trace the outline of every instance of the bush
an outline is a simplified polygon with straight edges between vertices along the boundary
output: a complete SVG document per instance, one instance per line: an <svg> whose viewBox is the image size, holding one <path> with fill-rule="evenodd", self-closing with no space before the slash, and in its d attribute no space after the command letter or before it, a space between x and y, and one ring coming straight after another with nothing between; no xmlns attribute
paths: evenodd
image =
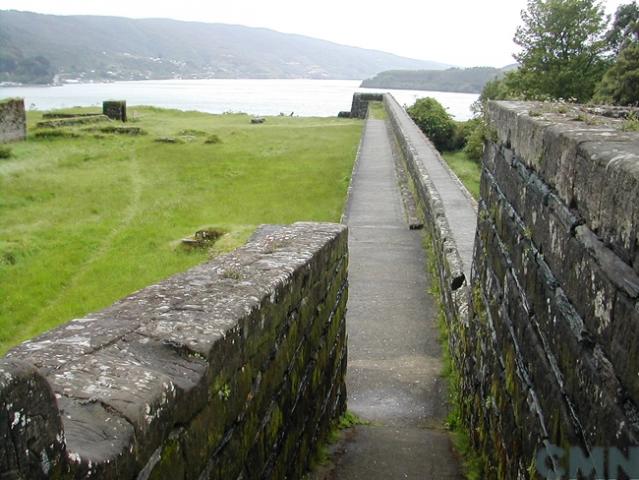
<svg viewBox="0 0 639 480"><path fill-rule="evenodd" d="M639 104L639 44L632 44L621 50L615 62L605 74L598 87L595 97L595 101L602 103L612 103L618 105L635 105Z"/></svg>
<svg viewBox="0 0 639 480"><path fill-rule="evenodd" d="M204 143L207 144L215 144L222 143L222 141L220 137L216 134L212 134L208 136Z"/></svg>
<svg viewBox="0 0 639 480"><path fill-rule="evenodd" d="M436 99L429 97L418 99L412 106L407 109L407 113L425 134L433 143L438 150L447 150L455 140L455 134L456 126L452 117Z"/></svg>
<svg viewBox="0 0 639 480"><path fill-rule="evenodd" d="M485 139L486 139L485 131L485 127L482 121L482 124L477 126L472 132L468 138L467 142L463 150L466 156L473 161L480 162L483 156Z"/></svg>
<svg viewBox="0 0 639 480"><path fill-rule="evenodd" d="M10 147L0 145L0 159L7 159L11 157L12 155L12 151Z"/></svg>
<svg viewBox="0 0 639 480"><path fill-rule="evenodd" d="M466 121L455 122L455 130L452 136L447 149L451 151L456 151L464 149L472 135L482 122L481 118L474 118Z"/></svg>

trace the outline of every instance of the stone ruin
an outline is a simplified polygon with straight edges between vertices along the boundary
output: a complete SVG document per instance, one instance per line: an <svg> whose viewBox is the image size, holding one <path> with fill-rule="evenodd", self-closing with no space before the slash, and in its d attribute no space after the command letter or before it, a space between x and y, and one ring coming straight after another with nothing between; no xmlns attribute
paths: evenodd
<svg viewBox="0 0 639 480"><path fill-rule="evenodd" d="M126 122L127 120L126 100L108 100L103 102L103 114L113 120Z"/></svg>
<svg viewBox="0 0 639 480"><path fill-rule="evenodd" d="M25 140L26 136L26 116L24 103L24 99L15 99L11 98L9 99L0 100L0 143Z"/></svg>

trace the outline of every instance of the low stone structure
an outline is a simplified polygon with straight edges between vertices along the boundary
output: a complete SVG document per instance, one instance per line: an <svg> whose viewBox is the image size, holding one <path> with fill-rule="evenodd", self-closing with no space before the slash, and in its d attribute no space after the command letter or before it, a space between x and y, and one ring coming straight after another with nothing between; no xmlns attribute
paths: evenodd
<svg viewBox="0 0 639 480"><path fill-rule="evenodd" d="M5 99L0 101L0 143L24 140L26 137L26 113L23 99Z"/></svg>
<svg viewBox="0 0 639 480"><path fill-rule="evenodd" d="M220 478L301 478L319 442L325 440L333 420L345 411L346 339L344 317L347 295L347 232L343 224L297 223L290 226L265 226L241 249L133 294L102 311L70 322L15 348L0 363L0 478L139 478Z"/></svg>
<svg viewBox="0 0 639 480"><path fill-rule="evenodd" d="M384 98L384 94L380 93L358 93L353 94L352 104L350 114L350 118L358 118L362 119L366 118L368 110L368 103L372 101L377 101L381 102Z"/></svg>
<svg viewBox="0 0 639 480"><path fill-rule="evenodd" d="M125 122L127 121L126 101L122 100L108 100L103 102L103 115L105 115L109 118L113 120Z"/></svg>
<svg viewBox="0 0 639 480"><path fill-rule="evenodd" d="M106 122L110 121L109 116L97 114L91 115L64 117L58 117L51 119L43 120L36 123L36 128L56 128L70 126L85 125Z"/></svg>

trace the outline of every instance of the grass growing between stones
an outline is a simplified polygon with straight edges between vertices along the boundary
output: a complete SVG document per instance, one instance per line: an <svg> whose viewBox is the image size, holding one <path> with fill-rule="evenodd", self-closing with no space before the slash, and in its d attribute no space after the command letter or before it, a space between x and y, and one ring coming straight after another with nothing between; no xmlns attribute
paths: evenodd
<svg viewBox="0 0 639 480"><path fill-rule="evenodd" d="M440 153L449 166L475 199L478 200L480 192L480 184L481 166L479 163L469 159L463 151L458 151L454 152L446 152Z"/></svg>
<svg viewBox="0 0 639 480"><path fill-rule="evenodd" d="M454 445L461 458L466 480L483 480L486 461L473 447L467 430L462 421L460 408L461 402L460 393L461 378L452 359L449 346L449 331L445 316L444 308L442 304L439 277L435 263L435 252L432 245L432 237L426 229L422 241L426 254L427 271L431 279L431 288L429 292L437 302L438 308L438 327L440 335L439 339L442 349L442 360L443 366L442 375L447 381L449 401L449 409L446 421L446 428L451 432Z"/></svg>
<svg viewBox="0 0 639 480"><path fill-rule="evenodd" d="M263 223L289 223L300 220L339 221L363 122L349 119L269 117L263 125L251 125L248 115L212 115L144 107L129 109L131 122L125 125L143 128L149 135L121 135L104 132L97 136L80 126L45 130L64 134L40 135L34 125L43 118L41 113L28 112L29 140L12 145L12 157L0 162L0 353L26 339L69 320L106 307L119 298L244 243L256 226ZM228 232L210 249L181 249L180 240L208 227ZM169 144L153 141L165 137L180 139L180 143ZM214 144L205 142L214 135L220 140Z"/></svg>
<svg viewBox="0 0 639 480"><path fill-rule="evenodd" d="M326 442L317 446L316 453L311 462L310 471L304 475L303 480L327 480L334 477L330 473L334 467L335 448L344 440L345 431L358 426L368 426L372 423L362 419L351 411L346 411L341 417L333 422Z"/></svg>

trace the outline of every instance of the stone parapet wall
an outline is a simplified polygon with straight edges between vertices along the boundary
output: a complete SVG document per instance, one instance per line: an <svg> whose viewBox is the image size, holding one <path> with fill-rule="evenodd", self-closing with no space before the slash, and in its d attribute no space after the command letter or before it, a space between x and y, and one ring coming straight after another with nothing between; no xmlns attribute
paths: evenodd
<svg viewBox="0 0 639 480"><path fill-rule="evenodd" d="M366 118L368 110L368 103L372 101L382 101L384 95L381 93L355 93L353 96L351 109L350 114L350 118L358 118L362 119Z"/></svg>
<svg viewBox="0 0 639 480"><path fill-rule="evenodd" d="M288 226L264 226L243 248L135 293L104 310L70 322L13 349L0 362L0 478L99 478L246 479L301 478L319 443L327 438L333 420L345 411L346 336L344 319L347 296L347 230L342 224L298 223Z"/></svg>
<svg viewBox="0 0 639 480"><path fill-rule="evenodd" d="M639 224L639 132L625 132L623 120L595 115L580 107L526 102L491 102L488 109L493 138L487 142L482 172L478 227L473 266L471 314L467 329L459 340L460 353L464 358L464 415L476 446L491 460L494 478L529 478L539 449L580 447L589 456L595 447L622 447L639 444L639 306L639 250L637 239Z"/></svg>
<svg viewBox="0 0 639 480"><path fill-rule="evenodd" d="M470 287L469 283L476 223L476 206L470 195L448 167L432 144L390 94L385 94L384 103L395 139L399 146L411 180L418 208L424 220L424 228L430 241L432 255L427 259L434 269L439 283L440 300L448 330L449 351L456 368L462 369L465 361L459 341L468 325L468 311L470 299Z"/></svg>
<svg viewBox="0 0 639 480"><path fill-rule="evenodd" d="M24 103L24 99L5 99L0 101L0 143L24 140L26 137L26 116Z"/></svg>

